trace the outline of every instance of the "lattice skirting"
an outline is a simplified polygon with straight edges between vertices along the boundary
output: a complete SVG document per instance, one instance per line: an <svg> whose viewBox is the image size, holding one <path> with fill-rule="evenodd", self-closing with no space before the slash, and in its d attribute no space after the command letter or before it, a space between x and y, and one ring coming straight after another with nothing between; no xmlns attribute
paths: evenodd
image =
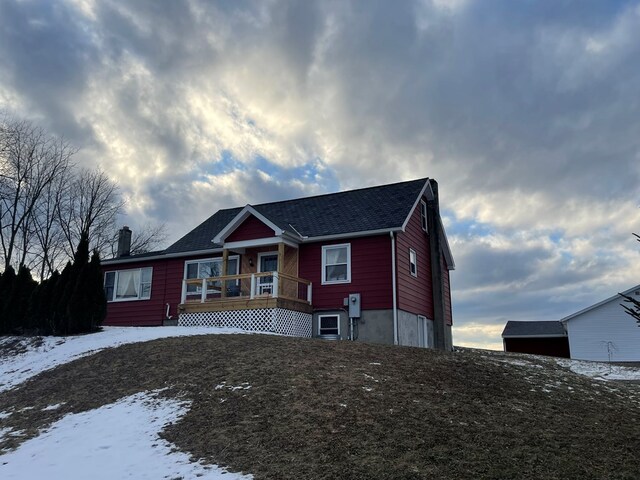
<svg viewBox="0 0 640 480"><path fill-rule="evenodd" d="M243 330L267 332L271 332L289 336L312 337L312 314L279 308L260 309L210 312L184 313L179 314L178 326L204 326L238 328Z"/></svg>

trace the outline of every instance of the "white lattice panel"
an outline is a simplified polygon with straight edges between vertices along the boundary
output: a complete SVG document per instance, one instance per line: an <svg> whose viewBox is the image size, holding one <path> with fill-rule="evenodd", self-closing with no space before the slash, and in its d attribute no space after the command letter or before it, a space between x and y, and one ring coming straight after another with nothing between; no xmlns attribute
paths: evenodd
<svg viewBox="0 0 640 480"><path fill-rule="evenodd" d="M254 331L271 332L289 336L312 337L312 314L278 308L242 310L219 312L180 313L177 325L184 326L203 326L237 328L244 330Z"/></svg>

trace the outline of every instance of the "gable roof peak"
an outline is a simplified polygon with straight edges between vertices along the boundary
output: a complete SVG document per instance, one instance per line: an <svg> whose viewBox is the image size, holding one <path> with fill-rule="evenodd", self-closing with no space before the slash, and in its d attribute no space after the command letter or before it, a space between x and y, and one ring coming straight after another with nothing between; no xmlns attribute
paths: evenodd
<svg viewBox="0 0 640 480"><path fill-rule="evenodd" d="M241 213L254 212L258 218L275 230L276 236L283 235L294 240L301 241L367 232L401 231L405 221L417 204L422 193L429 196L429 187L433 181L426 177L418 179L312 196L259 204L247 204L243 207L221 209L168 248L167 253L202 250L223 247L218 241L225 228Z"/></svg>

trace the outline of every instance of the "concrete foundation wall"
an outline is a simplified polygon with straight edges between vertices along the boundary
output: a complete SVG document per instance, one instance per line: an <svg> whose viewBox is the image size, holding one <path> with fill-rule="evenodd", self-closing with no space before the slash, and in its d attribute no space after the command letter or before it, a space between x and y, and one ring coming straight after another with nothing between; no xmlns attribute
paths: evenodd
<svg viewBox="0 0 640 480"><path fill-rule="evenodd" d="M389 309L381 310L363 310L357 326L358 341L387 344L393 344L394 340L393 321L393 310ZM434 338L433 321L427 318L424 322L424 344L420 344L420 320L417 315L398 309L398 333L399 345L408 346L434 348ZM318 336L319 315L340 315L340 340L348 340L349 332L349 319L347 313L342 310L332 310L330 311L316 311L313 315L312 331L314 337ZM446 326L445 333L448 349L452 350L451 326Z"/></svg>
<svg viewBox="0 0 640 480"><path fill-rule="evenodd" d="M427 318L424 320L417 317L419 316L399 309L398 314L399 345L432 348L434 345L433 320ZM422 345L420 340L421 336L420 332L421 322L424 322L424 339Z"/></svg>
<svg viewBox="0 0 640 480"><path fill-rule="evenodd" d="M393 344L394 339L393 326L393 314L391 309L386 309L382 310L363 310L357 326L358 341L387 344ZM336 314L340 315L340 328L339 333L342 340L347 340L349 335L349 319L347 313L342 310L335 310L331 311L318 311L313 313L313 337L318 336L319 316Z"/></svg>
<svg viewBox="0 0 640 480"><path fill-rule="evenodd" d="M444 329L445 337L445 351L453 351L452 330L452 326L450 325L445 325L445 331Z"/></svg>

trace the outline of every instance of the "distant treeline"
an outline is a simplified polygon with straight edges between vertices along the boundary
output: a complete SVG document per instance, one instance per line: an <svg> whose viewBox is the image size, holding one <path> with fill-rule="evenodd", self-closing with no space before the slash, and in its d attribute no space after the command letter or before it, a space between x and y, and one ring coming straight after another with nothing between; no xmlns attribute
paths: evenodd
<svg viewBox="0 0 640 480"><path fill-rule="evenodd" d="M57 270L47 279L39 283L32 279L29 269L22 265L17 272L9 265L0 276L0 335L5 334L65 335L95 331L102 323L106 315L106 301L103 286L99 255L95 250L89 261L89 242L84 236L80 241L72 263L68 262L60 274Z"/></svg>

